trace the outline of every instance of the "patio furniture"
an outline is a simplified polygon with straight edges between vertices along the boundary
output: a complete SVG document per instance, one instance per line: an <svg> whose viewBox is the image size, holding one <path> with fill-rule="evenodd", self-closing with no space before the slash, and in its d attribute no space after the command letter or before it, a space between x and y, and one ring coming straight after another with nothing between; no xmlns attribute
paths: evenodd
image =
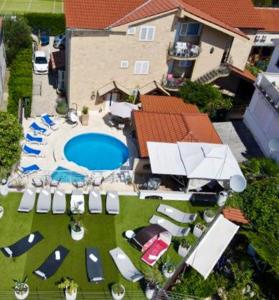
<svg viewBox="0 0 279 300"><path fill-rule="evenodd" d="M122 276L129 281L136 282L143 278L143 276L136 268L132 262L129 258L123 251L121 248L117 247L117 248L110 250L109 252L117 267Z"/></svg>
<svg viewBox="0 0 279 300"><path fill-rule="evenodd" d="M50 180L49 183L50 187L58 187L60 183L61 179L60 177L58 180L52 179L50 176Z"/></svg>
<svg viewBox="0 0 279 300"><path fill-rule="evenodd" d="M66 199L65 192L62 190L56 189L56 190L53 197L52 206L52 210L53 214L64 214L66 210Z"/></svg>
<svg viewBox="0 0 279 300"><path fill-rule="evenodd" d="M32 184L36 187L42 187L44 185L44 181L40 178L33 178L32 180Z"/></svg>
<svg viewBox="0 0 279 300"><path fill-rule="evenodd" d="M126 102L114 102L110 107L110 113L115 116L122 118L131 118L132 111L134 110L138 110L138 106L137 105Z"/></svg>
<svg viewBox="0 0 279 300"><path fill-rule="evenodd" d="M30 212L33 208L35 203L36 193L36 192L35 188L27 188L24 193L21 200L18 210L20 212Z"/></svg>
<svg viewBox="0 0 279 300"><path fill-rule="evenodd" d="M41 145L46 144L45 139L42 137L38 136L34 136L28 133L27 133L25 137L26 142L30 143L31 144L37 144Z"/></svg>
<svg viewBox="0 0 279 300"><path fill-rule="evenodd" d="M58 269L62 264L69 252L69 250L63 246L59 245L47 258L44 262L39 268L34 271L34 275L35 274L42 279L47 279L50 277L54 274L55 274Z"/></svg>
<svg viewBox="0 0 279 300"><path fill-rule="evenodd" d="M106 201L106 209L109 215L110 214L119 214L120 210L119 197L117 192L109 191L111 192L107 192Z"/></svg>
<svg viewBox="0 0 279 300"><path fill-rule="evenodd" d="M165 219L155 215L153 215L151 219L150 218L149 223L153 224L157 224L169 231L172 236L179 237L187 236L189 234L190 230L190 228L189 227L183 228L185 227L181 227Z"/></svg>
<svg viewBox="0 0 279 300"><path fill-rule="evenodd" d="M25 144L24 144L22 148L22 150L24 153L25 154L29 156L40 157L42 157L42 151L38 149L35 149L30 147Z"/></svg>
<svg viewBox="0 0 279 300"><path fill-rule="evenodd" d="M47 114L42 114L41 117L42 122L48 127L52 129L53 130L57 130L58 128L58 127L57 123L54 122L51 117Z"/></svg>
<svg viewBox="0 0 279 300"><path fill-rule="evenodd" d="M92 180L93 187L94 186L101 186L102 182L104 181L104 177L102 176L97 176L96 178L95 176Z"/></svg>
<svg viewBox="0 0 279 300"><path fill-rule="evenodd" d="M153 267L160 258L167 250L169 246L170 243L166 243L163 239L156 239L153 243L146 251L141 258L141 260Z"/></svg>
<svg viewBox="0 0 279 300"><path fill-rule="evenodd" d="M34 246L42 240L43 238L39 231L37 231L32 233L31 233L19 240L15 243L9 246L1 248L2 253L7 257L16 257L21 255L28 251Z"/></svg>
<svg viewBox="0 0 279 300"><path fill-rule="evenodd" d="M158 190L161 184L161 178L157 177L152 177L150 178L149 178L147 182L146 182L140 186L141 189L150 190Z"/></svg>
<svg viewBox="0 0 279 300"><path fill-rule="evenodd" d="M48 213L50 211L51 207L51 193L49 189L44 189L40 192L37 203L37 207L36 212L39 213Z"/></svg>
<svg viewBox="0 0 279 300"><path fill-rule="evenodd" d="M90 191L89 196L89 203L88 201L89 208L89 212L92 213L102 213L102 201L100 192L94 189Z"/></svg>
<svg viewBox="0 0 279 300"><path fill-rule="evenodd" d="M85 186L85 181L73 181L73 186L77 188L81 188Z"/></svg>
<svg viewBox="0 0 279 300"><path fill-rule="evenodd" d="M35 172L37 172L41 170L39 166L36 164L31 164L33 165L25 166L26 167L20 166L18 168L19 172L23 174L23 175L27 175L31 174Z"/></svg>
<svg viewBox="0 0 279 300"><path fill-rule="evenodd" d="M50 135L50 131L49 131L45 128L40 126L35 122L33 122L30 126L29 128L33 130L35 134L42 134L47 136Z"/></svg>
<svg viewBox="0 0 279 300"><path fill-rule="evenodd" d="M72 213L75 214L79 214L77 213L83 214L85 210L84 199L84 195L82 191L77 189L76 189L72 191L70 207Z"/></svg>
<svg viewBox="0 0 279 300"><path fill-rule="evenodd" d="M103 268L102 261L100 255L100 254L97 248L86 248L86 261L87 273L89 282L99 283L100 282L104 280Z"/></svg>
<svg viewBox="0 0 279 300"><path fill-rule="evenodd" d="M171 206L160 204L158 208L157 207L157 211L161 213L178 222L183 223L191 223L196 220L197 214L187 213L185 213Z"/></svg>

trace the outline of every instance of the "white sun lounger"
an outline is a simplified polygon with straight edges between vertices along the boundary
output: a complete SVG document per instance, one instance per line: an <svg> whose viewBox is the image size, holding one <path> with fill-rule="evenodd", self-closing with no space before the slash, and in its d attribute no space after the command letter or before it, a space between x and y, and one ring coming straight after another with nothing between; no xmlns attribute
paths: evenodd
<svg viewBox="0 0 279 300"><path fill-rule="evenodd" d="M172 236L181 237L189 235L190 229L189 227L181 227L165 219L155 215L153 215L151 219L150 218L149 223L153 224L157 224L166 229Z"/></svg>
<svg viewBox="0 0 279 300"><path fill-rule="evenodd" d="M120 210L119 197L117 192L115 192L109 191L111 192L107 192L106 201L106 209L109 215L110 214L119 214L120 212Z"/></svg>
<svg viewBox="0 0 279 300"><path fill-rule="evenodd" d="M21 200L18 210L20 212L30 212L34 207L36 195L36 192L35 188L27 188L24 193Z"/></svg>
<svg viewBox="0 0 279 300"><path fill-rule="evenodd" d="M89 194L89 203L88 201L89 208L89 212L92 213L102 213L102 201L100 192L98 190L92 189Z"/></svg>
<svg viewBox="0 0 279 300"><path fill-rule="evenodd" d="M185 213L171 206L160 204L158 208L157 207L157 211L161 213L178 222L183 223L190 223L196 220L197 214L187 213Z"/></svg>
<svg viewBox="0 0 279 300"><path fill-rule="evenodd" d="M39 213L48 213L50 211L51 207L51 194L49 189L43 189L40 193L38 199L36 212Z"/></svg>
<svg viewBox="0 0 279 300"><path fill-rule="evenodd" d="M62 190L56 189L55 193L54 193L52 205L52 210L53 214L61 214L65 213L66 209L66 199L65 192Z"/></svg>
<svg viewBox="0 0 279 300"><path fill-rule="evenodd" d="M123 251L121 248L117 247L109 251L109 252L117 267L122 276L129 281L136 282L143 278L143 276L136 268L130 259Z"/></svg>
<svg viewBox="0 0 279 300"><path fill-rule="evenodd" d="M85 210L84 199L84 195L82 191L77 189L76 189L72 191L70 207L71 207L71 212L75 214L79 213L82 214L83 214Z"/></svg>

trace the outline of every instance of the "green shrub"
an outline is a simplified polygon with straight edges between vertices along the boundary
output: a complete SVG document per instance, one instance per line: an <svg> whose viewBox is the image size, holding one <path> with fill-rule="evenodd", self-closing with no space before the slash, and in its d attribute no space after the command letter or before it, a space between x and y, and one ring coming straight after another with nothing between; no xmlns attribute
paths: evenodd
<svg viewBox="0 0 279 300"><path fill-rule="evenodd" d="M36 33L40 30L45 30L47 31L49 35L57 35L63 33L65 30L65 18L64 14L41 13L40 13L25 13L24 16L31 27L33 32Z"/></svg>
<svg viewBox="0 0 279 300"><path fill-rule="evenodd" d="M68 105L66 101L64 100L59 102L58 103L56 108L56 112L61 115L65 115L68 111Z"/></svg>
<svg viewBox="0 0 279 300"><path fill-rule="evenodd" d="M32 49L25 49L19 51L16 57L11 65L10 72L10 76L8 84L9 89L8 108L8 112L18 117L18 106L19 100L24 97L28 97L31 101L29 101L25 107L25 116L29 117L31 113L32 97Z"/></svg>
<svg viewBox="0 0 279 300"><path fill-rule="evenodd" d="M20 144L20 140L22 137L22 128L17 119L12 115L8 113L4 112L0 112L0 172L2 177L6 177L10 171L13 165L20 159L21 149Z"/></svg>

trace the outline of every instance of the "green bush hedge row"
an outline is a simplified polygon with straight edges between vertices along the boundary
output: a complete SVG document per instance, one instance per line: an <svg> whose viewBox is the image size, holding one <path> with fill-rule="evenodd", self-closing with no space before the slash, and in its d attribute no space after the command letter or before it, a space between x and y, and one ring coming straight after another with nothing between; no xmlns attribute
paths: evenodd
<svg viewBox="0 0 279 300"><path fill-rule="evenodd" d="M64 14L41 13L25 13L24 16L26 18L29 25L32 29L33 32L36 33L40 30L42 31L45 30L47 31L49 35L57 35L63 33L65 30L65 19Z"/></svg>
<svg viewBox="0 0 279 300"><path fill-rule="evenodd" d="M8 85L9 87L8 112L18 117L18 106L19 100L23 97L28 97L32 99L32 49L24 49L19 51L16 57L11 65L10 72L10 76ZM28 105L25 108L25 116L29 117L31 113L31 107L32 101L29 101Z"/></svg>

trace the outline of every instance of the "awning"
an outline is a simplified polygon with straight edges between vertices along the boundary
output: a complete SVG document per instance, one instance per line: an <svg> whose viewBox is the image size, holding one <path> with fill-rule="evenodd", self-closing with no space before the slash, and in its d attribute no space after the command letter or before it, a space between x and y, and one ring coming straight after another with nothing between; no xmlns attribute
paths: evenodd
<svg viewBox="0 0 279 300"><path fill-rule="evenodd" d="M170 96L169 92L166 91L158 82L154 81L151 82L145 85L139 89L140 94L142 95L146 94L150 92L158 89L159 90L164 94Z"/></svg>
<svg viewBox="0 0 279 300"><path fill-rule="evenodd" d="M190 265L206 279L209 276L215 265L218 261L236 233L240 227L238 226L226 219L225 219L223 215L219 215L208 231L202 239L186 261L187 264Z"/></svg>
<svg viewBox="0 0 279 300"><path fill-rule="evenodd" d="M116 89L121 91L126 94L129 95L131 94L129 89L128 89L124 87L120 84L115 81L113 81L104 86L99 89L98 90L98 94L100 97L103 96L108 93Z"/></svg>

